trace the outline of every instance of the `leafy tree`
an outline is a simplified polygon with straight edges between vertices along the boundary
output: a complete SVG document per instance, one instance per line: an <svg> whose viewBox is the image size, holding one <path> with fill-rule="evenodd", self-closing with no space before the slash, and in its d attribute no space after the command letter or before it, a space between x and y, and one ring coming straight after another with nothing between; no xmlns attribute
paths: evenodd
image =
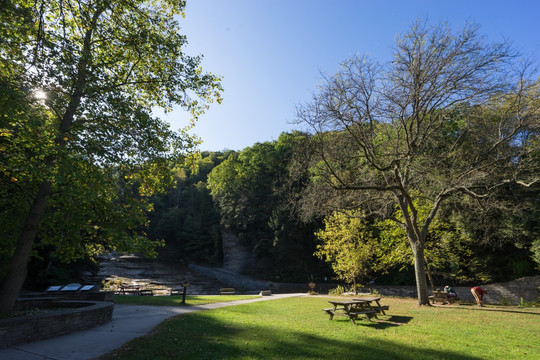
<svg viewBox="0 0 540 360"><path fill-rule="evenodd" d="M370 274L377 270L376 259L376 255L380 248L375 229L367 224L366 220L363 220L361 216L357 211L346 213L336 212L324 220L324 228L318 231L315 235L323 242L317 248L315 255L325 261L331 263L332 268L338 279L343 280L349 284L353 284L353 290L357 293L357 282L366 280Z"/></svg>
<svg viewBox="0 0 540 360"><path fill-rule="evenodd" d="M10 258L10 264L0 290L0 312L10 311L26 276L26 265L37 236L43 243L60 242L57 251L60 257L71 258L79 247L88 246L97 251L107 248L152 248L144 237L134 235L133 231L145 223L144 212L150 208L146 198L170 184L170 172L167 167L168 159L177 157L196 142L185 132L172 132L167 125L152 114L152 109L159 107L169 110L176 104L190 110L195 120L210 102L219 98L219 79L213 75L203 73L199 67L200 57L188 57L181 50L187 39L179 33L179 25L175 17L183 14L184 2L164 0L149 3L141 0L67 0L30 3L26 1L11 0L2 4L0 18L0 80L2 85L1 108L2 183L8 185L9 189L2 188L2 216L8 216L12 200L19 200L22 205L7 232L10 237L2 242L9 250L3 250L4 258ZM63 218L72 209L74 224L67 226ZM74 227L83 223L87 224L77 232ZM22 163L23 155L30 160Z"/></svg>
<svg viewBox="0 0 540 360"><path fill-rule="evenodd" d="M326 80L311 102L298 108L298 121L308 126L313 133L314 162L312 168L313 181L306 192L302 210L307 214L346 208L361 208L369 215L379 215L393 220L404 229L413 254L419 305L428 305L425 265L425 252L429 231L443 203L452 196L465 195L480 199L488 197L495 189L506 184L532 185L538 180L532 154L538 151L538 143L534 142L538 135L538 84L528 80L526 69L515 64L516 55L507 43L489 44L479 35L477 26L469 24L455 33L445 23L430 27L427 23L419 22L396 41L392 62L379 64L365 57L355 57L343 63L339 72ZM414 203L420 196L429 207L428 215L422 220ZM403 219L396 218L395 205Z"/></svg>

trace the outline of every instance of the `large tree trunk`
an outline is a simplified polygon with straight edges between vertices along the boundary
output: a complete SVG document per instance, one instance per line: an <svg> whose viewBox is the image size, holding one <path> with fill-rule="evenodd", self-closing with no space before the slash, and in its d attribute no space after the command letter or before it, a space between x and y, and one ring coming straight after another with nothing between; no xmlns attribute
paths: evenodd
<svg viewBox="0 0 540 360"><path fill-rule="evenodd" d="M415 244L411 246L413 251L414 259L416 285L417 289L418 299L418 305L429 305L429 299L427 289L427 284L425 268L424 253L424 249L422 245Z"/></svg>
<svg viewBox="0 0 540 360"><path fill-rule="evenodd" d="M45 182L40 185L37 195L27 216L16 248L11 260L6 277L4 279L0 288L0 313L6 313L12 310L27 275L27 265L41 220L46 210L52 187L50 182Z"/></svg>

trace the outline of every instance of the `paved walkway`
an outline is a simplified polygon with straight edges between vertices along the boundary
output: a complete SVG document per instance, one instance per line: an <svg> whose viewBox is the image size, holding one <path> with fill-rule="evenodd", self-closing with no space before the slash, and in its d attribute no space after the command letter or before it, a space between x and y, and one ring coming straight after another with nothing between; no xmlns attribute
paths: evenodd
<svg viewBox="0 0 540 360"><path fill-rule="evenodd" d="M7 348L0 349L0 360L41 360L45 359L54 360L66 359L73 360L88 360L101 356L121 346L131 340L147 333L164 320L170 317L190 312L212 309L260 301L272 300L289 297L303 296L306 294L275 294L254 299L225 302L195 306L178 307L156 306L115 305L111 322L95 328L37 342L11 346Z"/></svg>

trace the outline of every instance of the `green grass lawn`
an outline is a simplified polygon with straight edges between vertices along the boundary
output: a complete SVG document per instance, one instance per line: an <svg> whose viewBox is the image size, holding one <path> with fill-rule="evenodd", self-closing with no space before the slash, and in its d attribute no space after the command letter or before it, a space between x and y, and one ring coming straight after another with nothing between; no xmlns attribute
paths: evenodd
<svg viewBox="0 0 540 360"><path fill-rule="evenodd" d="M107 355L105 359L340 359L540 359L540 309L494 306L480 307L469 305L418 307L414 299L383 298L382 303L391 307L386 316L380 316L379 320L358 320L355 325L343 317L336 317L331 322L321 309L329 307L326 297L302 297L259 302L181 315L166 321L157 327L150 335L133 340L119 350Z"/></svg>
<svg viewBox="0 0 540 360"><path fill-rule="evenodd" d="M261 296L255 295L216 295L208 296L188 295L186 298L186 304L182 304L182 296L142 296L120 295L114 295L114 303L121 304L146 305L163 306L194 306L213 303L259 298Z"/></svg>

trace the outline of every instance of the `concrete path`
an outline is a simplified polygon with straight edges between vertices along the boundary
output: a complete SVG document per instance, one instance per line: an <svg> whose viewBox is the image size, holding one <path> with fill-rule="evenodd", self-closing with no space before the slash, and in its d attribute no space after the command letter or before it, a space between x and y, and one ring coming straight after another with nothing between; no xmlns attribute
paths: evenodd
<svg viewBox="0 0 540 360"><path fill-rule="evenodd" d="M37 342L11 346L0 350L0 360L39 360L48 359L58 360L62 359L77 360L93 359L103 355L121 346L132 339L142 336L147 333L164 320L170 317L190 312L212 309L254 302L301 296L306 294L276 294L255 299L216 303L197 306L178 307L156 306L115 305L112 321L104 325L91 329Z"/></svg>

